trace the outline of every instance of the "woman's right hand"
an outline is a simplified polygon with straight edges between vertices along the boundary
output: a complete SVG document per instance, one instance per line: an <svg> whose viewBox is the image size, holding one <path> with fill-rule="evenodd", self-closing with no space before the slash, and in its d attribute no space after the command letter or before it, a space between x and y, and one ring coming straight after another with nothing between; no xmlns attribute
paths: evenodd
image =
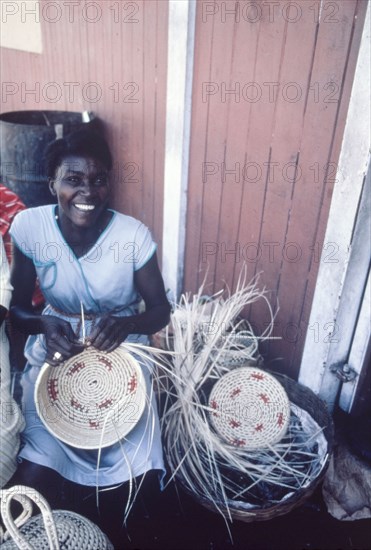
<svg viewBox="0 0 371 550"><path fill-rule="evenodd" d="M85 349L84 345L79 341L70 324L66 321L57 317L49 315L41 315L40 321L46 342L47 353L45 361L49 364L56 366L62 362L79 353Z"/></svg>

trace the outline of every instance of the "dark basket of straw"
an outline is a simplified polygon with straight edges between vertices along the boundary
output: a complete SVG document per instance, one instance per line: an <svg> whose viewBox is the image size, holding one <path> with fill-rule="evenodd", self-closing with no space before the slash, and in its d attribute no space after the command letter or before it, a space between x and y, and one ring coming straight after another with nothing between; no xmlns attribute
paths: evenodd
<svg viewBox="0 0 371 550"><path fill-rule="evenodd" d="M217 502L192 491L182 476L176 475L177 480L182 488L203 506L213 512L221 513L227 518L244 522L265 521L288 513L305 502L313 493L325 476L333 446L334 430L333 421L326 405L313 391L284 375L272 373L285 389L291 403L305 410L320 427L327 443L327 456L324 464L318 476L314 479L304 488L299 488L286 498L277 503L268 503L260 507L252 507L248 502L232 500L225 502Z"/></svg>

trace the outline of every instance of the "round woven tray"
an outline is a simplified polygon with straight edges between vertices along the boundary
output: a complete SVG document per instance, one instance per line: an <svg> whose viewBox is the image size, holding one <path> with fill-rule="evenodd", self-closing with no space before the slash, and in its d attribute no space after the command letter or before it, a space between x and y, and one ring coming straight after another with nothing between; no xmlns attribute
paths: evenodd
<svg viewBox="0 0 371 550"><path fill-rule="evenodd" d="M176 475L176 479L184 490L203 506L211 511L218 513L223 512L227 518L231 515L232 519L245 522L263 521L272 519L278 516L286 514L304 503L313 493L324 477L327 469L332 451L334 435L334 430L333 421L325 403L308 388L300 384L286 376L275 373L271 373L278 380L285 390L291 403L307 411L322 429L327 443L327 457L324 465L320 473L308 486L297 490L284 500L280 502L263 507L255 507L247 506L244 502L232 500L228 500L228 511L223 502L215 502L205 497L190 491L185 480L180 476Z"/></svg>
<svg viewBox="0 0 371 550"><path fill-rule="evenodd" d="M139 363L129 354L119 349L107 353L90 348L56 367L45 365L41 370L35 386L35 399L37 411L46 428L56 437L69 445L83 449L95 449L110 446L128 434L138 422L144 410L146 398L145 382Z"/></svg>
<svg viewBox="0 0 371 550"><path fill-rule="evenodd" d="M237 368L222 376L212 389L209 399L209 406L214 410L210 415L211 422L218 434L228 443L246 449L257 449L272 445L279 441L286 434L290 416L290 403L284 388L273 376L262 370L254 367Z"/></svg>

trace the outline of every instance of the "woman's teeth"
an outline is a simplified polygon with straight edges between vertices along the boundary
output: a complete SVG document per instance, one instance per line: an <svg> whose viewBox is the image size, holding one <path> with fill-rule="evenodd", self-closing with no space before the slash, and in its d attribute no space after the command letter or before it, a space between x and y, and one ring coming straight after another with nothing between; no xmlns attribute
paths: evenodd
<svg viewBox="0 0 371 550"><path fill-rule="evenodd" d="M89 211L94 210L95 206L94 205L82 204L75 204L75 207L80 210L85 211Z"/></svg>

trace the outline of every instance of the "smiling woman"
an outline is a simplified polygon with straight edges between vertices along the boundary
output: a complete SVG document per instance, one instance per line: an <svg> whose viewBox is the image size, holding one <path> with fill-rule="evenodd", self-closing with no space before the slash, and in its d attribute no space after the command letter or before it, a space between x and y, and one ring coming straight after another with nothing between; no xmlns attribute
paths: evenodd
<svg viewBox="0 0 371 550"><path fill-rule="evenodd" d="M148 229L139 221L108 208L110 186L109 179L112 161L108 145L100 135L84 130L51 143L46 153L46 170L51 191L59 203L25 210L16 217L11 228L12 237L16 245L12 269L13 298L11 312L12 321L20 330L29 335L25 349L27 364L22 378L23 402L26 424L22 438L21 463L14 482L33 486L59 507L66 507L67 503L55 502L65 492L61 489L64 477L77 486L108 486L122 484L151 470L164 471L157 411L151 387L151 365L141 364L148 393L146 410L140 421L127 437L100 451L97 471L97 451L73 448L59 440L46 430L36 411L34 399L34 387L42 365L46 362L55 367L90 346L104 352L112 352L125 341L146 344L149 336L167 324L170 311L156 257L156 246ZM31 298L37 276L47 304L40 316L32 310ZM108 507L97 520L105 529L102 518L107 513L107 524L112 525L112 510ZM139 313L138 308L142 298L145 304L145 312ZM125 502L121 502L119 519L121 525ZM84 311L85 322L81 323L81 311ZM116 524L117 534L122 527Z"/></svg>

